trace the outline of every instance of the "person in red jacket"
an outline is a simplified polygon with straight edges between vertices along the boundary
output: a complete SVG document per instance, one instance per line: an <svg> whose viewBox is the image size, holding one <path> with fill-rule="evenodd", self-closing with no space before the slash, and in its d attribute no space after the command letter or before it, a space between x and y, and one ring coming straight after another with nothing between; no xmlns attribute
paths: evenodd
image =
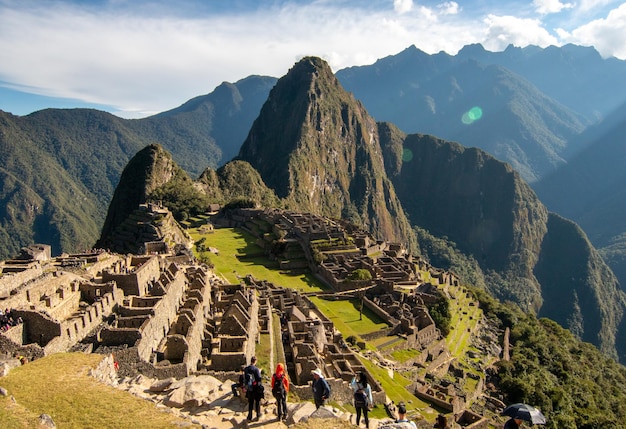
<svg viewBox="0 0 626 429"><path fill-rule="evenodd" d="M287 420L287 409L286 400L289 389L289 382L282 363L278 363L275 372L272 376L271 381L272 394L276 399L278 420Z"/></svg>

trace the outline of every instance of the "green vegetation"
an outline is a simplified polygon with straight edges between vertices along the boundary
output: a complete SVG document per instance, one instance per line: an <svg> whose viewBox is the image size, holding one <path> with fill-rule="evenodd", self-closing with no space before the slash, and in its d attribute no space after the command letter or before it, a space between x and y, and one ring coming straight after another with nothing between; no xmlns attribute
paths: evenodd
<svg viewBox="0 0 626 429"><path fill-rule="evenodd" d="M540 408L547 418L546 429L605 428L610 429L622 428L626 417L626 368L607 357L591 344L580 341L569 331L562 328L555 322L545 318L538 319L531 314L525 314L512 304L502 304L483 291L472 289L472 293L479 298L481 307L489 318L498 319L502 325L510 327L511 361L497 361L499 388L506 395L506 403L525 402Z"/></svg>
<svg viewBox="0 0 626 429"><path fill-rule="evenodd" d="M392 358L396 361L400 363L403 363L418 356L421 352L419 350L413 349L401 349L403 350L398 350L391 353Z"/></svg>
<svg viewBox="0 0 626 429"><path fill-rule="evenodd" d="M196 216L206 211L209 205L209 201L207 197L193 186L193 182L184 171L179 168L173 178L163 185L153 191L148 197L149 200L160 201L169 209L178 221L185 221L191 216Z"/></svg>
<svg viewBox="0 0 626 429"><path fill-rule="evenodd" d="M429 312L435 324L440 330L441 334L445 337L449 334L451 326L450 327L451 316L449 306L449 301L445 298L438 301L434 304L429 307Z"/></svg>
<svg viewBox="0 0 626 429"><path fill-rule="evenodd" d="M258 279L266 280L282 287L292 288L302 292L319 292L326 288L309 273L296 274L279 271L276 262L270 260L256 243L256 239L250 234L240 229L218 228L207 234L200 234L197 228L188 231L196 243L204 238L203 244L206 248L211 247L217 248L220 254L211 254L210 259L216 273L232 284L240 282L239 276L245 276L249 274Z"/></svg>
<svg viewBox="0 0 626 429"><path fill-rule="evenodd" d="M76 353L61 353L42 358L12 370L8 375L2 378L2 387L6 388L10 395L0 397L0 419L3 428L16 429L38 427L39 416L44 413L51 416L57 427L81 429L89 427L108 428L169 428L181 425L188 427L197 427L174 415L157 410L154 404L102 383L87 375L88 370L95 367L103 355Z"/></svg>
<svg viewBox="0 0 626 429"><path fill-rule="evenodd" d="M311 301L332 321L334 325L346 338L353 335L359 337L365 334L377 331L388 327L389 326L367 308L364 309L361 318L359 312L360 304L360 300L356 299L346 300L328 300L317 297L311 297Z"/></svg>
<svg viewBox="0 0 626 429"><path fill-rule="evenodd" d="M371 274L368 270L364 269L356 269L348 275L347 279L349 280L358 281L372 280L372 276Z"/></svg>
<svg viewBox="0 0 626 429"><path fill-rule="evenodd" d="M415 227L414 229L418 237L421 252L433 266L455 273L459 278L463 279L463 283L473 285L477 287L487 288L484 276L478 263L473 257L463 254L457 247L455 243L446 238L435 237L423 228Z"/></svg>

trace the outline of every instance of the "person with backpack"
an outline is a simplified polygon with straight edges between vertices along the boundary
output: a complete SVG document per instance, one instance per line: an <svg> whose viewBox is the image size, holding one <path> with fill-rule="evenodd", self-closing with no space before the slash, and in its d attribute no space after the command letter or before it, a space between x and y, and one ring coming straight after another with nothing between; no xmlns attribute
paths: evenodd
<svg viewBox="0 0 626 429"><path fill-rule="evenodd" d="M244 375L245 367L243 364L240 369L240 375L239 375L237 383L233 383L231 386L231 390L233 394L234 397L239 397L239 389L243 390L245 386L244 385Z"/></svg>
<svg viewBox="0 0 626 429"><path fill-rule="evenodd" d="M350 385L354 393L354 404L356 411L356 425L359 426L362 414L367 429L369 425L368 413L369 409L373 404L373 400L370 386L367 380L366 372L362 371L359 373L358 380L356 376L351 381Z"/></svg>
<svg viewBox="0 0 626 429"><path fill-rule="evenodd" d="M312 385L313 396L316 409L318 409L325 404L331 393L329 384L324 378L320 369L316 369L312 371L313 378Z"/></svg>
<svg viewBox="0 0 626 429"><path fill-rule="evenodd" d="M289 382L282 363L278 363L274 374L272 375L271 382L272 393L276 400L278 421L287 419L287 407L286 400L289 389Z"/></svg>
<svg viewBox="0 0 626 429"><path fill-rule="evenodd" d="M256 365L257 360L255 356L252 356L250 365L245 368L244 373L244 387L248 401L248 412L247 421L253 421L252 416L253 408L256 413L256 417L254 421L258 421L260 418L260 400L263 395L263 388L260 369Z"/></svg>

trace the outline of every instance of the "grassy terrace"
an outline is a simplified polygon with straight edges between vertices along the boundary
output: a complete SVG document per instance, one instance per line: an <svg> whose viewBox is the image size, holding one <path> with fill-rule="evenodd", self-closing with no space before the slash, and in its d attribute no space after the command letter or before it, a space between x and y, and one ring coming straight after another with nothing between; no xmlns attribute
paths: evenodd
<svg viewBox="0 0 626 429"><path fill-rule="evenodd" d="M377 331L388 327L387 324L366 308L364 310L362 320L359 315L360 300L356 299L348 300L328 300L312 296L311 301L332 321L334 325L346 338L352 335L360 337L364 334Z"/></svg>
<svg viewBox="0 0 626 429"><path fill-rule="evenodd" d="M2 378L2 386L10 392L9 396L0 397L0 428L39 428L39 416L43 413L49 414L53 419L57 427L69 429L96 428L146 428L199 427L199 425L191 425L183 419L166 412L160 412L155 409L154 404L102 383L87 375L89 369L95 367L103 356L95 354L71 353L61 353L45 357L14 369L6 376ZM10 397L15 397L15 403Z"/></svg>
<svg viewBox="0 0 626 429"><path fill-rule="evenodd" d="M204 237L206 247L213 247L219 249L219 254L209 254L210 261L214 266L215 273L223 277L230 283L235 284L240 282L238 276L252 275L257 279L269 281L276 285L295 289L301 292L317 292L325 290L325 286L308 273L296 275L280 271L276 262L268 259L256 243L255 237L241 229L219 228L208 234L200 234L196 228L188 231L195 242Z"/></svg>
<svg viewBox="0 0 626 429"><path fill-rule="evenodd" d="M451 329L446 339L446 342L451 354L456 357L459 361L467 361L468 359L466 352L471 349L470 342L471 333L475 330L482 315L482 311L475 302L459 289L454 289L450 291L455 294L455 299L450 300L450 310L452 317L450 324Z"/></svg>

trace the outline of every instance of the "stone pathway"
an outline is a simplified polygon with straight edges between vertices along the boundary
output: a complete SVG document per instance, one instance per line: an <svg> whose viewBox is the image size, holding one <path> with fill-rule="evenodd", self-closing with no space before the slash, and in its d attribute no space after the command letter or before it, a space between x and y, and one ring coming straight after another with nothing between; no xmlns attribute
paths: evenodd
<svg viewBox="0 0 626 429"><path fill-rule="evenodd" d="M223 383L208 374L201 376L191 376L181 380L157 380L139 376L116 383L116 387L155 403L157 408L185 419L192 423L207 429L248 428L256 428L281 429L300 421L311 418L335 418L348 421L352 415L330 407L322 407L317 410L312 402L288 402L288 418L286 422L277 421L275 399L268 394L261 402L261 415L259 421L247 422L248 403L246 399L234 397L230 391L230 382ZM374 428L378 426L377 422L370 418L370 427Z"/></svg>

